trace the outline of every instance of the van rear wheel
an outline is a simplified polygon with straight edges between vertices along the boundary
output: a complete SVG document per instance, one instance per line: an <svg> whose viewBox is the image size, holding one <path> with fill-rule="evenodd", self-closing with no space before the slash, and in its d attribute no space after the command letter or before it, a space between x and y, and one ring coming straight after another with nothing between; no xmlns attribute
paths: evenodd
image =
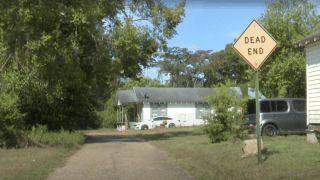
<svg viewBox="0 0 320 180"><path fill-rule="evenodd" d="M275 126L271 124L267 124L263 129L263 135L269 136L272 137L277 135L277 130Z"/></svg>

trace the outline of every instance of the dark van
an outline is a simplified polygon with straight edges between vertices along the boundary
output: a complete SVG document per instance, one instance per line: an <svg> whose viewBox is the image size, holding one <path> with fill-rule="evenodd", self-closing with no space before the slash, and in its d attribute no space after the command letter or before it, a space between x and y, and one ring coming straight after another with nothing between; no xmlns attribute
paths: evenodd
<svg viewBox="0 0 320 180"><path fill-rule="evenodd" d="M260 99L260 122L261 134L269 136L275 136L278 134L282 134L293 133L291 134L300 133L305 133L306 128L306 99L300 98L268 98L266 99ZM246 129L250 129L249 133L256 134L257 127L256 122L256 106L255 99L253 99L248 101L247 105L248 105L247 113L244 114L245 120L243 123L242 127Z"/></svg>

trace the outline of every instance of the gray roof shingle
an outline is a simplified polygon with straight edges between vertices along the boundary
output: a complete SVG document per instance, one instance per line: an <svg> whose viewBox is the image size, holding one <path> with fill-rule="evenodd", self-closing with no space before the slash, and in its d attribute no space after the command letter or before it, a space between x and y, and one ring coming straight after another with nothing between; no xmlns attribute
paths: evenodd
<svg viewBox="0 0 320 180"><path fill-rule="evenodd" d="M121 104L126 103L133 103L138 102L137 98L133 90L117 90L116 95L115 104L118 104L118 100Z"/></svg>
<svg viewBox="0 0 320 180"><path fill-rule="evenodd" d="M214 88L179 88L163 87L159 88L151 87L134 87L133 90L118 90L116 96L115 103L118 104L118 99L121 105L122 104L138 102L194 102L203 102L202 96L207 96L214 93ZM255 98L255 93L250 87L248 90L248 94L252 99ZM242 94L239 87L232 87L240 96ZM261 93L260 94L260 98L265 98Z"/></svg>

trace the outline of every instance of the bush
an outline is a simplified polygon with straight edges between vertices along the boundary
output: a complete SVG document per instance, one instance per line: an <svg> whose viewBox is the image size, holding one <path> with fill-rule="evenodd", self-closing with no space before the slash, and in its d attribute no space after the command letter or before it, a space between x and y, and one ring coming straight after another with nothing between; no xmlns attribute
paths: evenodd
<svg viewBox="0 0 320 180"><path fill-rule="evenodd" d="M61 130L56 132L51 132L47 130L47 126L39 125L36 126L38 127L33 126L31 131L28 132L28 135L33 139L38 142L40 141L41 143L46 145L53 146L68 148L77 148L77 147L85 142L85 138L82 133L76 132L70 132L61 128Z"/></svg>
<svg viewBox="0 0 320 180"><path fill-rule="evenodd" d="M114 93L112 93L111 97L107 100L104 107L104 111L99 112L100 117L104 118L103 119L103 127L106 128L115 128L117 125L117 110L115 104L114 106L114 101L116 94Z"/></svg>
<svg viewBox="0 0 320 180"><path fill-rule="evenodd" d="M0 148L5 148L7 149L16 148L18 143L18 137L15 131L16 130L11 129L9 130L5 130L5 131L1 133L0 138Z"/></svg>
<svg viewBox="0 0 320 180"><path fill-rule="evenodd" d="M215 143L228 140L231 138L237 139L238 138L242 138L246 131L247 130L241 129L239 125L241 125L243 121L243 113L246 109L246 103L249 98L246 96L241 96L235 91L230 89L231 83L230 81L227 81L225 85L220 83L214 90L214 94L210 95L205 98L205 101L209 103L215 114L208 116L205 119L209 122L205 125L201 126L202 131L203 131L208 135L211 142Z"/></svg>
<svg viewBox="0 0 320 180"><path fill-rule="evenodd" d="M19 104L19 99L17 95L16 96L16 91L12 88L10 87L13 85L2 84L0 81L0 92L1 90L0 97L0 148L8 148L6 149L14 148L17 146L18 138L17 134L17 130L21 130L24 129L24 123L23 119L25 115L25 114L21 113L18 106ZM1 75L0 78L1 80Z"/></svg>

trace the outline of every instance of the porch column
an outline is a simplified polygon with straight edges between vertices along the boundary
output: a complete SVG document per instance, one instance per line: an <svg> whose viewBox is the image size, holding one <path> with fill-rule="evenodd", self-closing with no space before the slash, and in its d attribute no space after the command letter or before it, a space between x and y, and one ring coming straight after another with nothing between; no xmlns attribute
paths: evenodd
<svg viewBox="0 0 320 180"><path fill-rule="evenodd" d="M122 127L123 119L123 106L121 106L121 125Z"/></svg>
<svg viewBox="0 0 320 180"><path fill-rule="evenodd" d="M117 130L119 127L119 106L117 106Z"/></svg>

